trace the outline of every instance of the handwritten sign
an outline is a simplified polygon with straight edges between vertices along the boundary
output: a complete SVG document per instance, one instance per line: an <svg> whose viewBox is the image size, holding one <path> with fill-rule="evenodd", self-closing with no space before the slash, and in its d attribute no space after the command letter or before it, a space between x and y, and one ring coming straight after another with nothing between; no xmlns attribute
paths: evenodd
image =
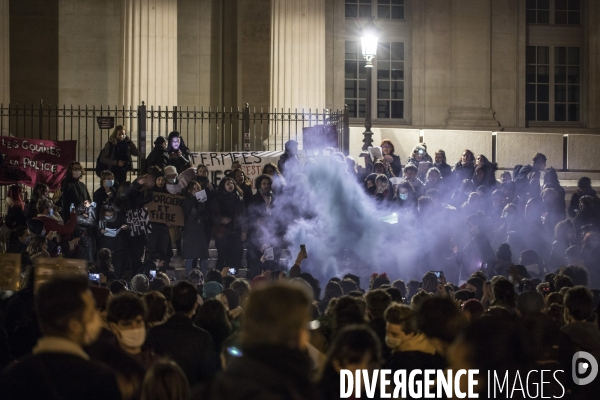
<svg viewBox="0 0 600 400"><path fill-rule="evenodd" d="M87 275L88 270L87 261L82 259L50 258L44 258L40 257L35 259L34 263L35 267L34 286L34 291L37 291L41 285L55 277L60 275L77 274Z"/></svg>
<svg viewBox="0 0 600 400"><path fill-rule="evenodd" d="M21 254L0 253L0 290L6 290L17 291L19 290L20 282Z"/></svg>
<svg viewBox="0 0 600 400"><path fill-rule="evenodd" d="M76 159L76 147L77 141L56 141L9 137L0 136L0 152L4 158L4 162L0 167L0 185L6 185L20 183L33 188L37 182L42 182L48 185L51 190L58 189L63 178L66 173L68 163Z"/></svg>
<svg viewBox="0 0 600 400"><path fill-rule="evenodd" d="M283 152L281 151L273 152L201 152L191 153L194 165L203 164L207 166L210 180L213 185L218 185L219 181L229 173L233 162L237 161L241 163L241 167L247 177L251 180L253 185L256 178L261 175L264 166L270 163L277 165L279 159Z"/></svg>
<svg viewBox="0 0 600 400"><path fill-rule="evenodd" d="M130 236L138 236L143 235L147 233L151 233L151 225L149 219L149 214L147 208L141 208L137 209L129 210L126 213L127 224L130 226Z"/></svg>
<svg viewBox="0 0 600 400"><path fill-rule="evenodd" d="M145 205L148 212L149 221L157 223L169 223L176 226L184 226L184 216L182 206L185 197L167 193L153 192L152 201Z"/></svg>

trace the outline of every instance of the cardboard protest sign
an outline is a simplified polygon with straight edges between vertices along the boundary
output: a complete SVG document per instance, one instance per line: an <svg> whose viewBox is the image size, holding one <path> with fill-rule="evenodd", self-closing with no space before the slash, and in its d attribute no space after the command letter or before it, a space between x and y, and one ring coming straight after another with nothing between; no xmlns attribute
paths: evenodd
<svg viewBox="0 0 600 400"><path fill-rule="evenodd" d="M0 290L6 290L17 291L19 290L20 282L21 254L0 253Z"/></svg>
<svg viewBox="0 0 600 400"><path fill-rule="evenodd" d="M126 213L127 224L130 226L130 236L136 236L143 235L147 233L151 233L151 223L150 225L148 210L145 208L137 208L139 209L128 210Z"/></svg>
<svg viewBox="0 0 600 400"><path fill-rule="evenodd" d="M169 223L176 226L183 226L185 218L184 217L182 206L185 197L168 193L153 192L152 201L146 204L145 207L148 212L148 217L150 222L161 223Z"/></svg>
<svg viewBox="0 0 600 400"><path fill-rule="evenodd" d="M58 189L63 178L66 173L68 163L76 159L76 147L77 141L54 141L0 136L0 152L5 160L0 167L0 185L6 185L19 183L33 188L37 182L42 182L48 185L51 190Z"/></svg>
<svg viewBox="0 0 600 400"><path fill-rule="evenodd" d="M209 171L209 178L212 184L216 186L225 175L231 171L231 166L234 161L240 161L242 169L246 175L252 182L253 186L256 178L260 176L265 165L271 163L277 165L279 159L283 152L281 151L273 152L201 152L191 153L194 167L200 164L206 165Z"/></svg>
<svg viewBox="0 0 600 400"><path fill-rule="evenodd" d="M34 260L35 268L34 291L37 291L41 285L54 277L58 275L75 274L81 274L87 276L88 270L86 260L78 259L54 258L41 258L41 257Z"/></svg>

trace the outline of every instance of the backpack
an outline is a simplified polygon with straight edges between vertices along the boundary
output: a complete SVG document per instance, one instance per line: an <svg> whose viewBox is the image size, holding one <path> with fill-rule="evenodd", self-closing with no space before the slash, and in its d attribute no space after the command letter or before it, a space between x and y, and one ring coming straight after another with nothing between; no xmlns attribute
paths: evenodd
<svg viewBox="0 0 600 400"><path fill-rule="evenodd" d="M101 177L101 173L106 170L110 170L110 166L101 162L100 159L101 161L102 150L97 158L95 168L95 172L98 177ZM108 158L112 157L113 149L113 145L109 143L109 151Z"/></svg>

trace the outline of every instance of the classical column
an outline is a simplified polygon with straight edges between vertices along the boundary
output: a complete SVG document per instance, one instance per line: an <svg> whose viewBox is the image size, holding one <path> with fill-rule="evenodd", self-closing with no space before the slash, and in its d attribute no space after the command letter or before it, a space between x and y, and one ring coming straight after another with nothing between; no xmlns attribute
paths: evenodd
<svg viewBox="0 0 600 400"><path fill-rule="evenodd" d="M10 101L10 61L9 46L10 42L9 29L9 0L0 0L0 103L4 104L6 107Z"/></svg>
<svg viewBox="0 0 600 400"><path fill-rule="evenodd" d="M177 104L177 0L121 0L123 5L121 30L122 34L120 91L122 105L136 107L143 101L149 106L172 106Z"/></svg>
<svg viewBox="0 0 600 400"><path fill-rule="evenodd" d="M495 119L491 101L491 0L452 0L452 97L447 123L448 127L496 128L500 125Z"/></svg>
<svg viewBox="0 0 600 400"><path fill-rule="evenodd" d="M271 0L271 93L270 100L271 108L280 110L309 109L323 109L325 105L325 0Z"/></svg>

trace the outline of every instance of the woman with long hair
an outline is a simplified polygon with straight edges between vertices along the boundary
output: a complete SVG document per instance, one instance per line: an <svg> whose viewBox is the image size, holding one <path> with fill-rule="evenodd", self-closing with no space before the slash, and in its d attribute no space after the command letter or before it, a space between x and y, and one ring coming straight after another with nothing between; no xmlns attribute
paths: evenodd
<svg viewBox="0 0 600 400"><path fill-rule="evenodd" d="M82 182L82 179L85 175L85 171L81 164L77 161L72 161L68 164L66 174L61 184L61 191L62 193L60 198L61 212L61 216L64 221L69 220L69 214L72 212L71 205L75 207L83 203L87 207L89 207L91 203L91 198L85 183Z"/></svg>
<svg viewBox="0 0 600 400"><path fill-rule="evenodd" d="M178 174L191 167L190 157L189 150L185 144L182 135L177 131L172 131L168 137L168 142L167 151L169 155L169 165L174 166L176 169Z"/></svg>
<svg viewBox="0 0 600 400"><path fill-rule="evenodd" d="M203 274L207 273L207 262L209 257L208 242L205 232L205 225L208 218L207 205L206 199L200 198L201 187L198 182L193 180L188 183L184 192L185 198L183 202L183 210L185 218L182 234L182 256L185 260L186 275L189 276L194 266L194 260L200 260L200 266Z"/></svg>
<svg viewBox="0 0 600 400"><path fill-rule="evenodd" d="M286 180L280 172L277 166L273 163L267 163L263 168L262 175L269 175L272 179L272 189L274 193L279 194L283 193L286 187Z"/></svg>
<svg viewBox="0 0 600 400"><path fill-rule="evenodd" d="M49 198L50 195L49 186L43 183L38 182L33 188L31 193L31 197L29 203L27 211L27 219L33 218L38 214L37 209L37 203L40 198Z"/></svg>
<svg viewBox="0 0 600 400"><path fill-rule="evenodd" d="M246 206L248 206L251 199L253 195L252 185L250 179L246 177L246 175L241 168L237 168L231 171L231 175L238 185L242 191L244 200Z"/></svg>
<svg viewBox="0 0 600 400"><path fill-rule="evenodd" d="M135 145L127 135L126 130L123 125L117 125L111 134L100 155L100 162L108 166L108 168L114 175L115 181L115 187L126 180L126 175L128 171L132 170L132 156L139 156L139 151Z"/></svg>
<svg viewBox="0 0 600 400"><path fill-rule="evenodd" d="M452 172L454 183L454 188L458 187L465 179L472 180L475 170L475 158L474 154L471 150L465 149L462 154L461 158L459 160L455 165Z"/></svg>
<svg viewBox="0 0 600 400"><path fill-rule="evenodd" d="M243 254L243 243L247 237L247 232L244 219L245 208L244 204L242 191L231 177L225 177L220 182L211 205L211 216L213 224L213 234L218 253L217 269L221 271L224 267L233 268L240 268Z"/></svg>
<svg viewBox="0 0 600 400"><path fill-rule="evenodd" d="M232 333L232 326L226 309L222 302L216 299L209 299L204 302L202 306L198 310L195 320L195 324L199 327L209 332L213 340L216 352L216 354L220 354L222 344Z"/></svg>
<svg viewBox="0 0 600 400"><path fill-rule="evenodd" d="M387 139L383 139L380 145L382 150L383 158L387 167L394 175L386 174L387 175L396 177L400 177L402 173L401 162L400 157L395 154L395 148L391 140L386 138Z"/></svg>
<svg viewBox="0 0 600 400"><path fill-rule="evenodd" d="M156 222L151 222L151 232L145 234L146 242L146 254L151 254L157 252L163 253L167 258L165 268L168 266L168 262L171 258L173 254L171 237L169 227L166 223ZM164 172L160 171L155 174L155 185L151 190L147 192L145 203L150 202L153 195L153 193L168 193L166 185L166 180Z"/></svg>
<svg viewBox="0 0 600 400"><path fill-rule="evenodd" d="M12 185L8 188L5 204L6 209L7 209L4 222L7 227L12 230L18 226L26 225L27 217L25 213L25 206L23 190L19 185Z"/></svg>

